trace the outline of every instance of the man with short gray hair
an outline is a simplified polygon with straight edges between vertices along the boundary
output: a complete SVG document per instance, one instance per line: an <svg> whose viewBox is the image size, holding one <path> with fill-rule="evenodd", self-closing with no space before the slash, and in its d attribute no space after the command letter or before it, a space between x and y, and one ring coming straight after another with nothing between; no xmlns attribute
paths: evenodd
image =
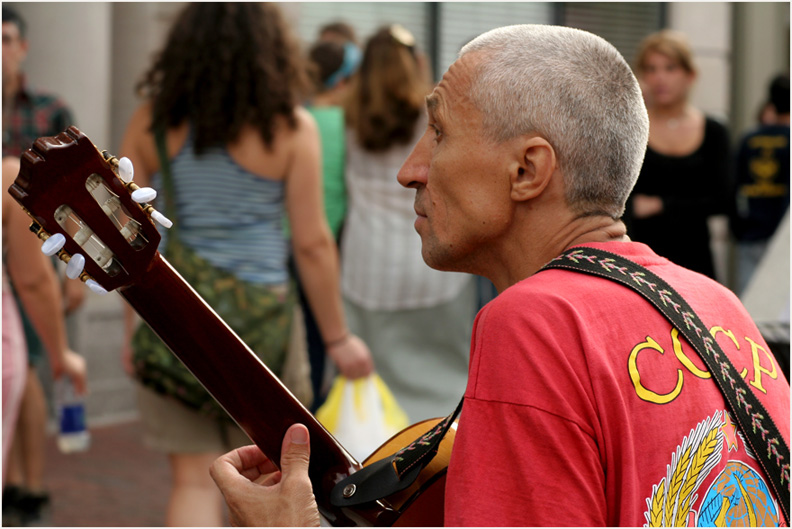
<svg viewBox="0 0 792 529"><path fill-rule="evenodd" d="M651 272L674 286L702 318L687 321L701 336L714 338L777 424L783 442L789 443L789 384L777 368L763 338L735 296L712 280L669 262L643 244L631 242L620 217L641 165L648 138L648 119L637 82L626 62L609 43L589 33L564 27L524 25L495 29L468 43L427 100L428 128L397 176L402 185L416 190L415 209L424 260L435 269L481 274L491 280L500 294L478 314L473 331L468 385L447 475L444 523L453 526L533 526L789 524L756 457L735 425L735 416L690 342L640 294L611 280L568 269L573 263L590 262L601 276L626 274L623 258L648 270L627 276L655 293ZM230 506L232 521L245 525L316 525L319 520L306 471L310 455L307 430L296 424L285 433L280 474L260 476L266 460L256 447L247 447L218 458L210 471ZM658 295L670 305L680 304L664 290Z"/></svg>

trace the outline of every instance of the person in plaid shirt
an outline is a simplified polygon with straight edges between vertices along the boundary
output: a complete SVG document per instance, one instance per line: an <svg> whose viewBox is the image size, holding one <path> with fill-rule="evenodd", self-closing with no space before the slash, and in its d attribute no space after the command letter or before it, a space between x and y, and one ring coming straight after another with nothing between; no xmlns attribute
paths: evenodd
<svg viewBox="0 0 792 529"><path fill-rule="evenodd" d="M46 436L47 414L46 398L37 368L43 364L46 351L17 297L25 333L28 368L21 409L9 459L7 479L3 491L3 525L26 525L40 522L45 508L49 501L49 495L44 488L44 453ZM53 95L35 90L26 84L21 66L27 55L28 43L25 33L25 23L18 13L4 5L2 11L3 56L2 60L3 120L2 156L17 158L40 136L55 136L74 123L72 112L61 99ZM84 298L83 287L79 280L63 280L63 294L68 314L79 307Z"/></svg>
<svg viewBox="0 0 792 529"><path fill-rule="evenodd" d="M53 136L63 131L74 123L72 112L61 99L54 95L38 91L27 85L21 66L27 55L28 43L25 34L25 23L18 13L3 5L2 14L3 56L2 61L3 99L3 126L2 155L18 157L40 136Z"/></svg>

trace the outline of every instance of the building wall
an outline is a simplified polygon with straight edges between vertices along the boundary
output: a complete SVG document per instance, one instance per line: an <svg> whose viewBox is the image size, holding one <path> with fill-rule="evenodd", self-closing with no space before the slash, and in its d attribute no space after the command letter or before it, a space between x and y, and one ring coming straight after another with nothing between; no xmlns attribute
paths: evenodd
<svg viewBox="0 0 792 529"><path fill-rule="evenodd" d="M677 2L668 4L668 27L681 31L686 34L690 42L699 72L697 81L692 96L692 103L706 113L714 116L726 122L729 115L730 87L729 81L731 72L731 12L729 4L720 2Z"/></svg>
<svg viewBox="0 0 792 529"><path fill-rule="evenodd" d="M698 72L698 78L691 97L692 104L707 114L718 119L727 126L729 122L731 87L730 82L732 65L731 61L732 43L731 9L729 3L713 2L676 2L668 5L668 26L686 34L690 42ZM716 274L719 281L728 284L730 276L730 249L728 219L724 216L716 216L709 219L711 238L710 244L713 252Z"/></svg>
<svg viewBox="0 0 792 529"><path fill-rule="evenodd" d="M183 3L131 2L104 3L10 2L28 20L31 48L25 68L32 83L58 93L72 106L79 126L99 147L117 153L126 124L140 101L134 93L134 86L163 42L174 15ZM693 98L694 104L710 114L733 123L732 129L742 130L751 123L757 106L764 96L766 82L772 74L789 64L789 4L764 3L680 2L668 4L668 26L689 34L700 69L700 74ZM135 414L133 386L121 368L120 357L123 324L121 298L114 294L102 297L88 292L86 303L75 320L74 345L88 359L91 394L88 404L89 418L93 424L125 419ZM728 276L728 245L723 223L715 223L715 245L720 275ZM295 25L300 24L301 4L284 5L287 18Z"/></svg>
<svg viewBox="0 0 792 529"><path fill-rule="evenodd" d="M26 3L5 3L16 9L26 21L28 29L29 52L24 67L30 83L42 89L56 93L66 100L74 112L78 127L86 131L95 142L106 144L109 138L109 126L111 118L110 99L111 45L111 20L113 4L103 3L30 2Z"/></svg>
<svg viewBox="0 0 792 529"><path fill-rule="evenodd" d="M756 117L759 109L766 99L767 87L774 76L783 73L789 73L790 61L790 7L788 2L763 2L751 3L738 2L731 4L734 29L732 85L733 95L731 99L731 120L732 130L735 136L746 131L756 124Z"/></svg>
<svg viewBox="0 0 792 529"><path fill-rule="evenodd" d="M111 110L112 116L107 147L114 152L118 152L128 120L141 102L135 93L135 87L163 44L170 25L176 12L184 4L180 3L134 2L119 2L112 5L112 32L113 66L111 70L112 102Z"/></svg>

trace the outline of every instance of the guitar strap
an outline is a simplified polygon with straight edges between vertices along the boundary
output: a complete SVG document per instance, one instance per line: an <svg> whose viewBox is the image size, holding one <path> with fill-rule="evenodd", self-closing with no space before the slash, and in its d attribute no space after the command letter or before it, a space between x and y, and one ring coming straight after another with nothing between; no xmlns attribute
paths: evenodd
<svg viewBox="0 0 792 529"><path fill-rule="evenodd" d="M461 411L464 397L452 413L420 437L394 454L368 465L336 484L330 494L331 504L340 507L354 506L387 497L410 486L437 453L440 443Z"/></svg>
<svg viewBox="0 0 792 529"><path fill-rule="evenodd" d="M169 231L173 240L177 237L179 223L177 219L177 213L175 203L175 196L173 180L170 168L170 161L167 153L165 129L159 125L154 131L155 140L160 166L160 172L162 179L162 185L164 189L165 215L174 222Z"/></svg>
<svg viewBox="0 0 792 529"><path fill-rule="evenodd" d="M789 448L772 418L748 386L694 311L676 291L657 275L637 263L613 253L588 247L577 247L564 252L541 269L566 269L595 275L613 280L631 288L648 300L671 322L696 350L703 360L737 420L747 442L769 479L776 496L780 499L785 518L789 522L790 496L790 453Z"/></svg>
<svg viewBox="0 0 792 529"><path fill-rule="evenodd" d="M613 280L633 289L653 304L682 334L701 356L735 416L748 444L768 477L787 521L789 521L790 494L789 475L789 449L773 420L739 374L693 310L673 288L651 271L617 254L588 247L576 247L561 254L540 270L555 269L566 269L595 275ZM464 397L453 413L417 440L394 454L364 468L337 484L331 494L331 503L337 506L351 506L382 498L409 486L437 452L438 445L463 407ZM353 491L351 496L344 492ZM760 457L766 451L766 457Z"/></svg>

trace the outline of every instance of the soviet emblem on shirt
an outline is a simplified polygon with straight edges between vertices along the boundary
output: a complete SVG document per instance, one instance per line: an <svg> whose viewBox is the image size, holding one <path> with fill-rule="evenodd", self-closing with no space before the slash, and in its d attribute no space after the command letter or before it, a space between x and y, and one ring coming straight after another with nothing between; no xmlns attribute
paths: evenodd
<svg viewBox="0 0 792 529"><path fill-rule="evenodd" d="M779 509L760 471L743 461L731 456L742 450L751 459L755 459L732 418L727 411L716 411L713 416L707 418L690 431L671 456L666 475L652 487L651 495L647 498L646 527L677 526L743 526L754 527L779 525ZM722 459L726 459L725 469L715 471Z"/></svg>

